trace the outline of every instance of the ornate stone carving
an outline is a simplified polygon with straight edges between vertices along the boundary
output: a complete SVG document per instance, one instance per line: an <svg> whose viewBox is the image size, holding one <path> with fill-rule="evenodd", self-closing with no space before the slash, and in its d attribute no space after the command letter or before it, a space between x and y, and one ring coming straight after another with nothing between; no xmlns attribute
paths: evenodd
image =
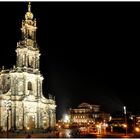
<svg viewBox="0 0 140 140"><path fill-rule="evenodd" d="M5 129L6 131L6 121L7 112L4 103L4 101L10 100L12 103L12 109L10 110L9 123L9 129L13 129L14 130L19 129L23 129L29 127L32 129L38 128L39 129L51 127L55 127L55 110L56 106L54 101L53 98L47 99L43 96L42 85L43 77L40 73L39 67L40 55L39 49L36 47L38 46L36 42L36 20L33 20L33 15L31 12L31 6L29 3L28 10L28 11L25 16L25 20L22 21L22 26L21 30L22 34L22 41L17 42L17 47L16 51L17 55L17 62L15 68L14 66L12 70L5 70L4 67L0 73L0 125L4 131Z"/></svg>

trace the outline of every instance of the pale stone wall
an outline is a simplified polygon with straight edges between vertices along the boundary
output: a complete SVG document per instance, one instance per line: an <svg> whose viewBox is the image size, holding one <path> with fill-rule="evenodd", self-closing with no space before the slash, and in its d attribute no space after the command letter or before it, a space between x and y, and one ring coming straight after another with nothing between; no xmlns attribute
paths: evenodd
<svg viewBox="0 0 140 140"><path fill-rule="evenodd" d="M29 4L28 8L29 11L26 13L25 18L22 22L21 33L22 31L22 40L17 43L16 55L17 54L16 66L13 66L13 68L9 70L5 70L3 66L2 70L0 72L0 128L4 131L6 131L7 127L7 120L8 122L8 129L17 130L28 129L26 128L34 129L38 128L39 129L43 128L45 129L49 127L55 127L56 117L55 111L56 107L55 102L53 99L47 99L43 96L42 85L43 81L43 77L40 73L39 64L40 66L40 54L38 46L37 48L36 37L36 21L37 20L33 19L33 15L30 8L31 8Z"/></svg>

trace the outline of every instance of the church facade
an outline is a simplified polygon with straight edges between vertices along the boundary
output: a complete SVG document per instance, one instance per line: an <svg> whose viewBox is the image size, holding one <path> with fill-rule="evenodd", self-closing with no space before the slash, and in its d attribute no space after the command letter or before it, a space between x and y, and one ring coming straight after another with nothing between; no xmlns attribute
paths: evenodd
<svg viewBox="0 0 140 140"><path fill-rule="evenodd" d="M56 118L56 112L55 114L56 108L55 99L51 97L50 96L47 100L43 95L42 87L43 77L40 72L40 54L41 56L36 39L36 32L37 28L36 23L36 19L34 19L33 14L31 11L31 4L29 3L28 7L28 11L25 15L25 19L23 20L22 21L21 31L22 37L21 41L17 42L16 54L17 58L16 61L16 65L11 69L4 69L4 66L0 71L0 128L2 131L11 130L35 129L46 129L50 127L54 127L55 126Z"/></svg>

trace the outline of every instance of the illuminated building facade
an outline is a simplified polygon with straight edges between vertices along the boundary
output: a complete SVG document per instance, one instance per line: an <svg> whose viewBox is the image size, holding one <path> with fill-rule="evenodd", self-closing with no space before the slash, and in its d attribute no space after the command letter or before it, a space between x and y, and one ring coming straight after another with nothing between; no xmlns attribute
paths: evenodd
<svg viewBox="0 0 140 140"><path fill-rule="evenodd" d="M94 124L97 122L107 121L106 122L109 120L109 114L101 112L100 109L100 105L93 105L86 103L81 103L78 107L74 109L70 109L70 117L71 123L75 123L75 124L83 126L81 125Z"/></svg>
<svg viewBox="0 0 140 140"><path fill-rule="evenodd" d="M34 19L33 14L31 11L31 7L30 2L28 6L28 11L25 15L25 20L22 20L22 25L21 29L22 39L21 41L17 42L16 55L17 55L16 66L13 66L13 68L5 71L4 66L0 72L0 126L1 130L12 130L35 129L45 129L49 127L53 127L55 126L56 118L56 112L55 114L56 106L55 101L52 97L48 99L43 96L42 85L43 80L43 76L41 75L39 66L40 64L40 53L37 42L36 41L36 32L37 28L36 23L36 19Z"/></svg>

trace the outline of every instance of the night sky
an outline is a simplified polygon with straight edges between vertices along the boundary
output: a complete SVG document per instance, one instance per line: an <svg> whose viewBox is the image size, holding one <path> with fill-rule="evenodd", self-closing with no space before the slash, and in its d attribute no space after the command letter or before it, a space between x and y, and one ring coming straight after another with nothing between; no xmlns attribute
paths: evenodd
<svg viewBox="0 0 140 140"><path fill-rule="evenodd" d="M140 44L140 2L133 2L135 3L128 2L122 3L124 2L98 2L77 2L32 2L32 11L37 20L37 24L38 28L37 33L37 41L40 47L41 56L40 63L41 61L40 69L45 79L43 84L44 94L47 98L48 93L55 95L57 107L57 116L59 119L64 112L69 108L77 107L80 103L84 102L101 105L101 109L108 112L117 111L123 111L123 106L126 105L128 111L133 111L140 110L140 94L139 81L140 77L139 58L140 50L139 52ZM20 29L22 20L27 10L28 3L24 2L0 2L0 68L3 64L7 68L11 68L16 62L16 55L15 50L17 41L21 39Z"/></svg>

